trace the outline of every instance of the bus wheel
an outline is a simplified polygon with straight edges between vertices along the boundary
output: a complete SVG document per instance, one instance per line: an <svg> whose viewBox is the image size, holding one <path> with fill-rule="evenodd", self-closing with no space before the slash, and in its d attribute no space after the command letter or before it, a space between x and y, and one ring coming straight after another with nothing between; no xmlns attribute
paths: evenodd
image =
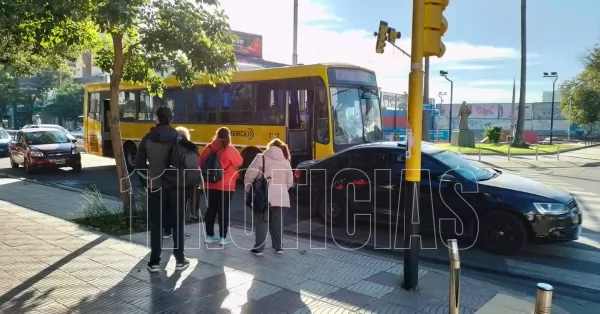
<svg viewBox="0 0 600 314"><path fill-rule="evenodd" d="M129 171L133 170L135 167L135 160L137 152L137 148L135 144L129 141L124 143L123 150L125 159L127 167Z"/></svg>
<svg viewBox="0 0 600 314"><path fill-rule="evenodd" d="M243 183L245 175L246 170L250 165L255 158L257 154L261 152L259 149L255 148L248 148L242 152L243 163L240 169L239 174L239 181Z"/></svg>

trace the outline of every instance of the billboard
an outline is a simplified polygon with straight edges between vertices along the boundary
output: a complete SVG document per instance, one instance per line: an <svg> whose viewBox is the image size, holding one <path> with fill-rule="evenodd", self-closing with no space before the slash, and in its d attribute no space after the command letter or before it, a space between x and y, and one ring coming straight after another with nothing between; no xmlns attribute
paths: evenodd
<svg viewBox="0 0 600 314"><path fill-rule="evenodd" d="M262 59L263 40L261 35L247 33L236 31L232 31L238 38L234 40L233 47L234 52L236 56L240 59Z"/></svg>

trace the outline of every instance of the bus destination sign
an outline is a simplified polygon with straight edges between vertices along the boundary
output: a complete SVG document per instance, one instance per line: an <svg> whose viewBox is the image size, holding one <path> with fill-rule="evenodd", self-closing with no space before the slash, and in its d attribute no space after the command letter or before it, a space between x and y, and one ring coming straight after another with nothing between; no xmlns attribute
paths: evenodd
<svg viewBox="0 0 600 314"><path fill-rule="evenodd" d="M376 86L376 79L374 73L358 69L346 68L329 68L328 70L329 84L357 85Z"/></svg>

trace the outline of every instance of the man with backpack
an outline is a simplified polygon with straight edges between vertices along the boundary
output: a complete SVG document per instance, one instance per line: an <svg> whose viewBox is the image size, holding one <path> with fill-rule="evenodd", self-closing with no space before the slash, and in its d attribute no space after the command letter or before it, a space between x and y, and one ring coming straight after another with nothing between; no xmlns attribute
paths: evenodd
<svg viewBox="0 0 600 314"><path fill-rule="evenodd" d="M199 178L198 162L196 162L194 171L182 171L193 155L198 160L198 151L196 146L187 139L183 139L175 129L171 127L172 113L168 107L160 107L156 112L156 125L141 141L136 158L136 170L148 169L147 184L148 213L150 222L150 233L151 251L150 260L147 267L149 272L159 272L160 257L162 249L162 207L166 206L165 214L172 223L168 223L174 230L174 255L176 259L176 265L175 270L182 271L189 267L189 263L184 254L185 238L184 233L185 219L184 221L185 197L183 191L188 184L197 183L193 181L195 172Z"/></svg>

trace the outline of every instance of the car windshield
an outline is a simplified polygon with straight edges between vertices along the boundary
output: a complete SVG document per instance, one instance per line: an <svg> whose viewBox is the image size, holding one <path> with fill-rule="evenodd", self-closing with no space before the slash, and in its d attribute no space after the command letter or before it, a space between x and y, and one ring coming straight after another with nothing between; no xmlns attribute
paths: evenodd
<svg viewBox="0 0 600 314"><path fill-rule="evenodd" d="M334 144L357 144L380 141L383 141L383 136L379 101L376 89L362 86L357 87L330 87L334 132Z"/></svg>
<svg viewBox="0 0 600 314"><path fill-rule="evenodd" d="M468 180L475 181L479 181L488 180L498 175L498 173L486 168L482 168L473 163L467 159L454 152L446 151L431 154L431 156L444 164L449 168L455 171L463 177Z"/></svg>
<svg viewBox="0 0 600 314"><path fill-rule="evenodd" d="M27 133L26 136L28 144L33 145L54 144L65 143L69 143L70 141L66 134L60 131L42 131L36 132Z"/></svg>
<svg viewBox="0 0 600 314"><path fill-rule="evenodd" d="M10 137L8 133L4 130L0 130L0 139L9 139Z"/></svg>

